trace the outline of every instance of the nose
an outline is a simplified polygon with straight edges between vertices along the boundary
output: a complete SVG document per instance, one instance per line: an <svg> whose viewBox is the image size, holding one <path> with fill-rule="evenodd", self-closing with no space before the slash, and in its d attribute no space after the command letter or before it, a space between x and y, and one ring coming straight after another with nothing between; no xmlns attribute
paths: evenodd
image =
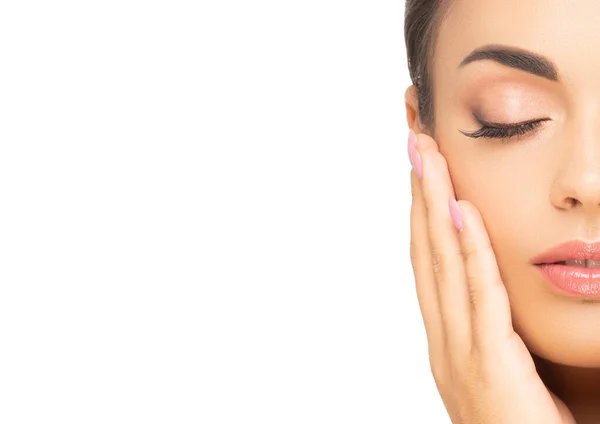
<svg viewBox="0 0 600 424"><path fill-rule="evenodd" d="M554 182L551 194L552 203L557 207L563 209L579 209L583 211L600 213L600 138L593 139L586 136L586 139L573 140L569 145L568 154L562 155L557 176Z"/></svg>

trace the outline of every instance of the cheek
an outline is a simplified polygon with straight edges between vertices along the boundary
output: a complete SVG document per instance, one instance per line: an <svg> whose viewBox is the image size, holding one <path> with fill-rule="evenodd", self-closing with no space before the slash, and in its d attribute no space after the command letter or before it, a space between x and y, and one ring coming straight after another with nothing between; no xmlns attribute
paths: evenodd
<svg viewBox="0 0 600 424"><path fill-rule="evenodd" d="M531 228L526 221L532 216L527 212L531 209L525 206L528 202L526 193L530 191L517 182L507 180L497 176L484 173L479 173L466 178L458 178L455 187L458 199L467 200L475 206L479 212L500 266L509 261L518 260L513 256L521 251L514 246L522 246L529 237L528 232ZM518 192L514 187L520 187Z"/></svg>
<svg viewBox="0 0 600 424"><path fill-rule="evenodd" d="M525 268L531 252L537 250L535 234L539 229L536 223L539 219L541 202L549 197L543 195L539 189L541 182L531 178L531 173L520 171L530 169L526 163L516 163L515 158L495 157L489 154L482 154L464 149L461 156L446 154L451 177L458 199L467 200L475 206L481 215L484 225L492 244L501 273L514 273Z"/></svg>
<svg viewBox="0 0 600 424"><path fill-rule="evenodd" d="M518 169L528 169L524 164L517 164L513 161L495 160L488 155L470 153L467 149L463 149L460 156L448 152L444 154L447 160L450 176L458 199L466 200L473 204L479 211L492 241L500 242L511 233L518 231L515 227L520 224L537 202L539 211L539 199L532 199L531 194L536 193L535 185L540 183L527 177L527 173L520 173Z"/></svg>
<svg viewBox="0 0 600 424"><path fill-rule="evenodd" d="M540 159L529 155L519 145L504 145L485 140L466 140L455 137L445 139L440 144L440 151L446 159L451 179L458 199L468 201L476 207L481 215L493 245L500 247L511 246L523 235L521 225L528 229L531 222L540 212L540 201L548 201L548 196L541 193L539 188L545 186L539 172L532 178L532 166Z"/></svg>

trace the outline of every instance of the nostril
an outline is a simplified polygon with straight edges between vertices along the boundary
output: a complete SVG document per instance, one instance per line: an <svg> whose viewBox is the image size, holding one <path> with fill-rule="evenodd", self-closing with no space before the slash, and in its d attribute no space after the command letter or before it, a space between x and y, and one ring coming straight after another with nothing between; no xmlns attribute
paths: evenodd
<svg viewBox="0 0 600 424"><path fill-rule="evenodd" d="M570 197L566 199L566 202L569 208L572 208L577 206L582 205L582 202L575 198L571 197Z"/></svg>

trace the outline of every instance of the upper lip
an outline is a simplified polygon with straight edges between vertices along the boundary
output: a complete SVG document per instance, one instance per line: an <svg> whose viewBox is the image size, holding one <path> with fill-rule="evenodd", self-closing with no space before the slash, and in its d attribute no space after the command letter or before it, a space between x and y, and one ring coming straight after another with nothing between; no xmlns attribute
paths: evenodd
<svg viewBox="0 0 600 424"><path fill-rule="evenodd" d="M541 254L531 259L531 264L555 263L570 260L584 260L588 259L593 260L600 260L600 242L589 243L579 240L574 240L565 242L553 247Z"/></svg>

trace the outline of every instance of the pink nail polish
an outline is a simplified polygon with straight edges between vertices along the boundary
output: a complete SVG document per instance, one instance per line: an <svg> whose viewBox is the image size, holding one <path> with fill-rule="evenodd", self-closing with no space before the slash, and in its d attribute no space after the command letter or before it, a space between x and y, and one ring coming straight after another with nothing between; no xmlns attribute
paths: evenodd
<svg viewBox="0 0 600 424"><path fill-rule="evenodd" d="M409 129L408 140L408 147L409 155L412 148L412 147L416 146L418 140L415 133L412 129Z"/></svg>
<svg viewBox="0 0 600 424"><path fill-rule="evenodd" d="M458 231L461 232L463 228L462 214L459 206L456 200L453 196L450 196L448 200L450 214L454 224Z"/></svg>
<svg viewBox="0 0 600 424"><path fill-rule="evenodd" d="M409 149L409 156L411 163L415 170L419 179L422 179L422 165L421 158L416 146L418 140L412 128L409 132L409 143L408 141Z"/></svg>

